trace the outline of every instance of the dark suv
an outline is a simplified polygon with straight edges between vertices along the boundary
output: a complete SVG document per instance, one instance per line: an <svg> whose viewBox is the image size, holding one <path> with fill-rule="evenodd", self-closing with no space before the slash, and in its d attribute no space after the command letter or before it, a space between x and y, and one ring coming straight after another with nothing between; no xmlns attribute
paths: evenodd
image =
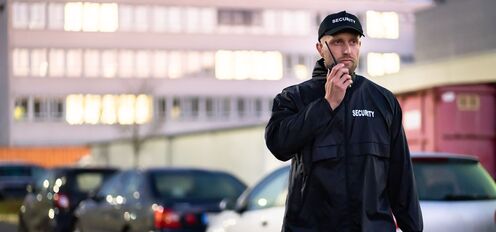
<svg viewBox="0 0 496 232"><path fill-rule="evenodd" d="M44 169L37 165L27 163L19 162L0 162L0 200L13 199L21 199L25 196L26 192L26 187L33 182L36 177L41 175Z"/></svg>
<svg viewBox="0 0 496 232"><path fill-rule="evenodd" d="M74 210L81 201L89 196L94 191L109 177L117 171L111 168L86 168L66 167L48 170L32 185L28 186L28 192L21 206L19 214L19 231L72 231L74 224L74 218L73 214Z"/></svg>

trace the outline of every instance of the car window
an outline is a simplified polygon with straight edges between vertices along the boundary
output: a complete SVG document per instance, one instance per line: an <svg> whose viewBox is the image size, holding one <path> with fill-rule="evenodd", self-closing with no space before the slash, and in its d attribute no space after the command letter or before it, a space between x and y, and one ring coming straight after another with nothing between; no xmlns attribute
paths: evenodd
<svg viewBox="0 0 496 232"><path fill-rule="evenodd" d="M289 174L289 168L284 168L277 171L271 176L261 182L260 181L260 185L256 186L250 194L247 201L247 210L253 210L274 207L284 206L287 194L287 190Z"/></svg>
<svg viewBox="0 0 496 232"><path fill-rule="evenodd" d="M124 182L123 191L124 197L129 200L137 199L139 198L141 193L139 192L141 181L140 182L141 177L140 173L132 171L126 173L123 177Z"/></svg>
<svg viewBox="0 0 496 232"><path fill-rule="evenodd" d="M10 166L4 166L0 168L0 176L3 177L30 177L32 174L32 168L29 166L23 166L14 165Z"/></svg>
<svg viewBox="0 0 496 232"><path fill-rule="evenodd" d="M116 196L119 192L122 185L121 182L122 178L122 173L120 173L110 177L108 180L103 183L97 194L97 196L105 198L105 197L110 196Z"/></svg>
<svg viewBox="0 0 496 232"><path fill-rule="evenodd" d="M172 201L183 200L220 200L227 198L234 199L238 197L245 188L243 184L231 176L220 173L190 172L161 172L160 171L151 173L151 181L154 191L158 196Z"/></svg>
<svg viewBox="0 0 496 232"><path fill-rule="evenodd" d="M493 180L479 162L463 160L457 160L452 159L448 160L427 160L414 162L414 170L417 187L420 200L473 200L496 199L496 186Z"/></svg>
<svg viewBox="0 0 496 232"><path fill-rule="evenodd" d="M103 182L113 174L113 171L108 170L79 170L70 173L72 174L68 174L65 178L62 178L62 182L67 185L68 189L72 192L72 191L80 193L84 193L86 194L96 190L101 186Z"/></svg>

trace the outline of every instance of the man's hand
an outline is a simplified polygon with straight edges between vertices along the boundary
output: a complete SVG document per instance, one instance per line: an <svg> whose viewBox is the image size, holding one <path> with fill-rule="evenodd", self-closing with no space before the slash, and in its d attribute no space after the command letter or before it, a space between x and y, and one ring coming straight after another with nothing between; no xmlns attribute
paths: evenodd
<svg viewBox="0 0 496 232"><path fill-rule="evenodd" d="M337 108L340 104L344 98L347 89L352 83L351 75L349 75L349 69L345 68L345 64L339 63L333 67L327 75L327 80L325 86L325 98L330 105L333 110Z"/></svg>

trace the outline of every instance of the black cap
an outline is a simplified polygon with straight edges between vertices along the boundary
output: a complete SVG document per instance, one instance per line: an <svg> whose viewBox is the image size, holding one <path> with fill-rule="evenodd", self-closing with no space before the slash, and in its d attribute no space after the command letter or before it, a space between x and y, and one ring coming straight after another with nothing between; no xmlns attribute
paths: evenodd
<svg viewBox="0 0 496 232"><path fill-rule="evenodd" d="M345 11L340 12L328 15L321 23L319 27L318 34L318 41L325 35L332 35L342 30L347 29L352 29L358 33L362 36L364 36L361 24L359 20L356 16Z"/></svg>

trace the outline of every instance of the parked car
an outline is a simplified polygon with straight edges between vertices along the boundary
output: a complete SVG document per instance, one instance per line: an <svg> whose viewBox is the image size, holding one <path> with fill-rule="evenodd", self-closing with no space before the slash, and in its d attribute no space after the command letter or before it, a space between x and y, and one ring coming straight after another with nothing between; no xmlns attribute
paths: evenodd
<svg viewBox="0 0 496 232"><path fill-rule="evenodd" d="M215 213L220 211L220 203L230 200L235 200L246 188L245 184L232 175L224 172L196 169L155 168L140 170L130 170L121 172L110 179L105 183L95 196L81 202L75 214L77 218L76 231L93 232L103 231L107 232L118 231L135 232L152 231L183 232L204 232L206 229L208 213Z"/></svg>
<svg viewBox="0 0 496 232"><path fill-rule="evenodd" d="M19 216L19 231L72 231L74 226L74 218L73 213L79 202L88 197L91 192L96 190L109 177L116 172L116 169L110 168L87 168L65 167L47 170L34 184L28 187L28 193L25 197L20 209Z"/></svg>
<svg viewBox="0 0 496 232"><path fill-rule="evenodd" d="M454 232L483 232L496 231L496 184L488 173L474 156L440 153L412 153L413 167L423 215L425 232L449 231ZM246 232L250 231L265 232L275 232L281 230L284 213L284 206L287 190L289 165L276 170L263 179L251 189L246 192L238 199L236 207L232 210L226 210L211 219L207 232Z"/></svg>
<svg viewBox="0 0 496 232"><path fill-rule="evenodd" d="M40 166L33 164L22 162L6 162L0 162L0 200L15 199L22 199L26 194L26 189L29 184L34 182L34 179L38 176L40 176L44 169Z"/></svg>

